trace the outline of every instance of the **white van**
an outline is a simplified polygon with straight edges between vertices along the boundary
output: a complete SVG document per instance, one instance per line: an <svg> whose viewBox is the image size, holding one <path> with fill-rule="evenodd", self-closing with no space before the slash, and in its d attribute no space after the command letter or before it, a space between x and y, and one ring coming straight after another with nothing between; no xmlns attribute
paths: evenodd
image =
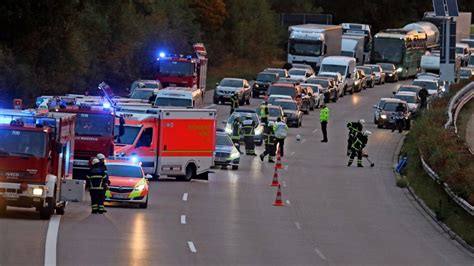
<svg viewBox="0 0 474 266"><path fill-rule="evenodd" d="M186 87L168 87L164 89L159 91L154 103L154 107L164 107L197 108L203 108L203 93L201 89Z"/></svg>
<svg viewBox="0 0 474 266"><path fill-rule="evenodd" d="M323 59L321 65L318 75L323 74L328 72L331 73L336 73L336 72L340 73L343 79L343 95L347 92L352 94L354 91L354 82L356 78L356 62L355 58L343 56L330 56Z"/></svg>

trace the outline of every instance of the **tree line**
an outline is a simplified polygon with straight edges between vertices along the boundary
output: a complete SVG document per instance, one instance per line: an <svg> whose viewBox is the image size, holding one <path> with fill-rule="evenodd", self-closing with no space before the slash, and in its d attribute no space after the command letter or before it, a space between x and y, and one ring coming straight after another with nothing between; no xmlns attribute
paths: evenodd
<svg viewBox="0 0 474 266"><path fill-rule="evenodd" d="M0 5L0 107L10 107L12 98L32 99L41 94L81 93L96 87L99 82L105 81L117 90L122 89L138 78L151 78L158 50L186 53L194 42L204 42L208 50L211 67L217 67L224 62L237 58L247 60L249 64L256 61L267 61L284 55L283 45L287 36L286 30L278 25L278 14L284 12L333 13L337 21L365 22L373 24L375 28L397 25L420 17L420 13L431 6L431 0L417 1L404 0L398 1L382 0L378 2L365 0L352 2L341 0L323 1L299 0L295 1L277 0L105 0L98 1L88 0L3 0ZM474 10L473 1L463 0L464 4Z"/></svg>

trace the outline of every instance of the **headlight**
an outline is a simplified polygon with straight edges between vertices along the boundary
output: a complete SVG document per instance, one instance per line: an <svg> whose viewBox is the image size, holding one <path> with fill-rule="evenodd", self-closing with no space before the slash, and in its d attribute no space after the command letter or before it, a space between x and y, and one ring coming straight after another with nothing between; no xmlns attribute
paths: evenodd
<svg viewBox="0 0 474 266"><path fill-rule="evenodd" d="M134 190L137 191L143 191L145 188L145 184L140 184L136 186L135 186Z"/></svg>
<svg viewBox="0 0 474 266"><path fill-rule="evenodd" d="M261 135L263 131L263 127L258 126L255 130L255 135Z"/></svg>
<svg viewBox="0 0 474 266"><path fill-rule="evenodd" d="M392 76L393 74L392 73L388 73L388 76Z"/></svg>
<svg viewBox="0 0 474 266"><path fill-rule="evenodd" d="M255 84L255 87L258 88L260 86L257 84Z"/></svg>
<svg viewBox="0 0 474 266"><path fill-rule="evenodd" d="M383 114L379 116L381 117L379 118L383 119L387 119L387 115Z"/></svg>
<svg viewBox="0 0 474 266"><path fill-rule="evenodd" d="M228 125L226 125L225 131L227 134L231 134L232 132L232 128Z"/></svg>
<svg viewBox="0 0 474 266"><path fill-rule="evenodd" d="M396 70L399 74L400 73L403 71L403 67L402 69L401 67Z"/></svg>
<svg viewBox="0 0 474 266"><path fill-rule="evenodd" d="M236 150L235 150L231 153L230 158L230 160L233 160L240 157L240 153Z"/></svg>
<svg viewBox="0 0 474 266"><path fill-rule="evenodd" d="M37 187L39 188L34 188L33 191L33 195L37 196L41 196L43 193L43 188L41 188Z"/></svg>

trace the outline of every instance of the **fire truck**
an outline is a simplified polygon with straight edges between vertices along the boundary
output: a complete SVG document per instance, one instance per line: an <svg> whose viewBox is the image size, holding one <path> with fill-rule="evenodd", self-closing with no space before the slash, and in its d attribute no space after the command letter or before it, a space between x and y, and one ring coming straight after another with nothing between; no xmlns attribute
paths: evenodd
<svg viewBox="0 0 474 266"><path fill-rule="evenodd" d="M72 178L72 169L74 142L75 115L45 112L12 110L0 109L0 213L4 213L9 206L30 208L34 207L39 213L41 219L49 219L53 213L64 214L65 203L60 201L61 191L61 181Z"/></svg>
<svg viewBox="0 0 474 266"><path fill-rule="evenodd" d="M129 110L116 113L125 119L123 131L116 140L115 147L115 155L120 157L129 159L136 162L140 161L146 174L150 174L156 177L164 175L186 180L197 179L207 179L207 175L214 161L214 155L216 136L216 110L206 109L170 109L152 108L148 110Z"/></svg>
<svg viewBox="0 0 474 266"><path fill-rule="evenodd" d="M55 113L72 114L76 114L75 140L74 159L74 179L84 179L88 169L90 160L99 153L103 153L106 157L113 156L114 146L114 131L115 113L109 102L97 98L89 103L85 103L88 98L71 96L66 96L47 98L50 96L42 96L37 99L38 108L41 108L43 103L45 108ZM91 99L96 96L92 96Z"/></svg>
<svg viewBox="0 0 474 266"><path fill-rule="evenodd" d="M197 43L193 45L193 54L189 55L181 55L160 53L157 62L158 72L155 78L163 84L163 87L195 87L202 90L204 92L206 88L207 66L208 62L206 49L203 43Z"/></svg>

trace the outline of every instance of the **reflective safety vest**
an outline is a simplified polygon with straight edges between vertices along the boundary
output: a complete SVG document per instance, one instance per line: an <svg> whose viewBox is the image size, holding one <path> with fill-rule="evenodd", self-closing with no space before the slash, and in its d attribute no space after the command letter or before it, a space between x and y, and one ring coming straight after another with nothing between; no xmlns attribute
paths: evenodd
<svg viewBox="0 0 474 266"><path fill-rule="evenodd" d="M329 109L327 107L320 109L320 122L328 122L329 118Z"/></svg>
<svg viewBox="0 0 474 266"><path fill-rule="evenodd" d="M255 122L253 120L249 119L245 120L244 120L242 124L242 128L244 137L247 136L252 136L252 138L255 134Z"/></svg>
<svg viewBox="0 0 474 266"><path fill-rule="evenodd" d="M236 96L232 96L230 99L231 103L231 108L235 109L239 107L239 102L237 97Z"/></svg>
<svg viewBox="0 0 474 266"><path fill-rule="evenodd" d="M356 139L354 141L352 145L352 149L358 150L362 150L366 145L368 141L368 137L364 135L360 132L359 131L356 135Z"/></svg>
<svg viewBox="0 0 474 266"><path fill-rule="evenodd" d="M241 122L236 120L234 120L232 124L232 132L231 139L235 140L239 140L240 138L240 132Z"/></svg>
<svg viewBox="0 0 474 266"><path fill-rule="evenodd" d="M273 128L269 128L269 130L268 131L264 133L264 140L266 145L274 145L276 141L276 139Z"/></svg>
<svg viewBox="0 0 474 266"><path fill-rule="evenodd" d="M351 138L355 138L357 134L357 132L361 132L363 127L361 123L359 122L349 122L347 125L347 127L349 131L349 135Z"/></svg>
<svg viewBox="0 0 474 266"><path fill-rule="evenodd" d="M288 127L285 122L277 122L274 126L275 137L279 139L287 137Z"/></svg>
<svg viewBox="0 0 474 266"><path fill-rule="evenodd" d="M261 105L260 108L260 116L261 118L265 118L268 117L269 112L268 107L267 105Z"/></svg>
<svg viewBox="0 0 474 266"><path fill-rule="evenodd" d="M105 186L106 182L106 179L107 175L103 169L99 167L94 167L89 170L89 171L86 177L90 184L90 190L103 190Z"/></svg>

